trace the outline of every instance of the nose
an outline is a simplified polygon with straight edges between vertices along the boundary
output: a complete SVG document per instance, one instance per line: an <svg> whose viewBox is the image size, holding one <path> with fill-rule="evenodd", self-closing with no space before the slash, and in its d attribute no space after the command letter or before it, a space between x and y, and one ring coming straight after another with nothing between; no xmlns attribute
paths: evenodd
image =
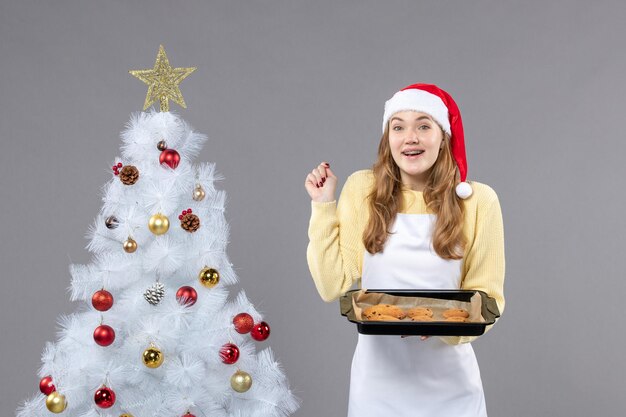
<svg viewBox="0 0 626 417"><path fill-rule="evenodd" d="M406 138L407 142L412 143L419 143L419 137L417 132L418 131L409 129L408 131L407 129L407 136Z"/></svg>

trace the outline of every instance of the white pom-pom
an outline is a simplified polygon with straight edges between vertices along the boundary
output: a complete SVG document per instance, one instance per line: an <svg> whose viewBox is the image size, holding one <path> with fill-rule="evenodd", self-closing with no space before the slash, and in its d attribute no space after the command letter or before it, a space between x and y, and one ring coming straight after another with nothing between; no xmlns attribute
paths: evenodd
<svg viewBox="0 0 626 417"><path fill-rule="evenodd" d="M456 187L455 191L458 196L462 199L466 199L472 195L472 188L469 183L465 182L460 182Z"/></svg>

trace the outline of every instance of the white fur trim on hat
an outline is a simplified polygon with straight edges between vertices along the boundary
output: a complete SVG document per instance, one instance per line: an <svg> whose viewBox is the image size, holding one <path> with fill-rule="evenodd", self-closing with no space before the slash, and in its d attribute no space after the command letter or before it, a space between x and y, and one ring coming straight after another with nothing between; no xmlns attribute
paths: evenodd
<svg viewBox="0 0 626 417"><path fill-rule="evenodd" d="M383 134L387 123L391 116L397 112L410 110L427 113L437 122L441 125L444 131L451 135L450 124L448 118L448 109L440 97L426 91L418 89L407 89L395 93L393 97L388 100L385 105L383 120Z"/></svg>

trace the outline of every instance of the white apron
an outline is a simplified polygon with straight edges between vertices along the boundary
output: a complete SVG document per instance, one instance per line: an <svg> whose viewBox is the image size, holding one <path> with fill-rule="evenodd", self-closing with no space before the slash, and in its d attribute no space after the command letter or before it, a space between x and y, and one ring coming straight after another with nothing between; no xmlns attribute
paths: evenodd
<svg viewBox="0 0 626 417"><path fill-rule="evenodd" d="M448 345L435 336L423 341L417 336L408 337L359 334L357 344L352 363L348 417L486 417L485 401L479 369L473 349L469 343L454 346ZM399 214L398 214L383 252L372 255L365 251L363 264L362 289L456 289L460 288L461 260L444 260L432 250L432 231L436 218L434 214Z"/></svg>

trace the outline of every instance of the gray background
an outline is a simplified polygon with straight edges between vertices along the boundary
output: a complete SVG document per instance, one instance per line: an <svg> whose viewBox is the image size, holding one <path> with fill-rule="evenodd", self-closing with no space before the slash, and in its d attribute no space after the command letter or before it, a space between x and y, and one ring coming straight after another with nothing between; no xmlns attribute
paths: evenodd
<svg viewBox="0 0 626 417"><path fill-rule="evenodd" d="M100 188L110 177L109 163L118 153L119 135L131 112L141 109L147 88L126 71L152 67L159 43L163 43L173 66L198 66L198 70L180 85L189 109L173 108L210 140L197 160L216 161L229 197L227 215L232 231L228 252L245 290L273 327L269 341L303 403L296 416L345 416L349 383L349 368L356 337L355 328L339 315L337 303L326 304L319 298L309 274L305 256L310 203L303 186L306 173L322 160L328 160L342 183L351 172L372 166L379 137L383 102L397 89L414 82L434 82L453 94L464 118L470 179L488 183L499 193L504 217L507 256L506 313L492 332L475 342L491 416L609 416L623 413L624 337L623 295L626 291L622 260L625 240L623 156L626 152L623 130L626 63L624 52L626 9L622 2L383 1L60 1L2 0L0 7L0 204L2 285L0 309L0 414L11 415L22 400L37 390L41 351L46 340L55 340L56 318L77 308L68 300L69 264L90 262L83 235L101 207Z"/></svg>

